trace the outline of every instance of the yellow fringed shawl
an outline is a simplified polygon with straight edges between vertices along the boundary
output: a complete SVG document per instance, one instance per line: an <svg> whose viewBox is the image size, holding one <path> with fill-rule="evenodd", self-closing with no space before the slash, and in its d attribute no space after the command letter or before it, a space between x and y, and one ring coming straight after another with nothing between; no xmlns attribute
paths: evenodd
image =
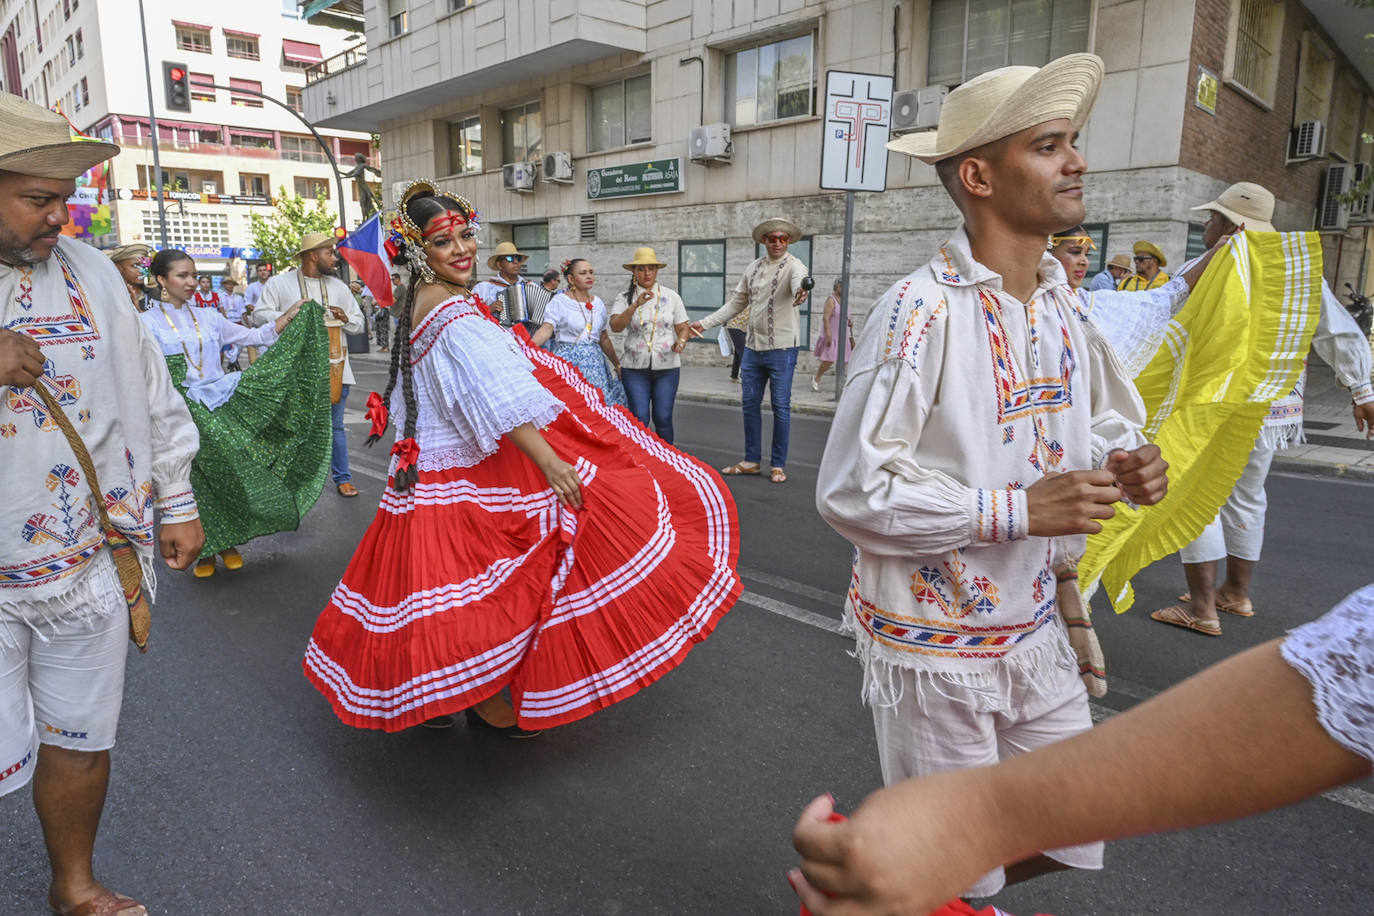
<svg viewBox="0 0 1374 916"><path fill-rule="evenodd" d="M1191 543L1214 518L1242 472L1272 402L1293 390L1303 369L1320 310L1322 273L1321 245L1317 233L1244 233L1217 254L1170 327L1159 351L1135 381L1150 417L1144 435L1159 446L1169 466L1169 494L1157 506L1137 508L1118 503L1116 516L1104 523L1103 532L1089 537L1079 569L1080 582L1090 594L1100 581L1118 614L1127 611L1135 600L1130 578L1145 567Z"/></svg>

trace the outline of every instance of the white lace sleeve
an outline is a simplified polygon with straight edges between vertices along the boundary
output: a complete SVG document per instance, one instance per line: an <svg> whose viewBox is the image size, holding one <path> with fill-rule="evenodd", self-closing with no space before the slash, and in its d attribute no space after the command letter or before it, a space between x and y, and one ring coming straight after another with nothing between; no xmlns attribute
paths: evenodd
<svg viewBox="0 0 1374 916"><path fill-rule="evenodd" d="M426 373L426 394L433 398L432 409L451 423L458 444L446 458L461 466L471 466L497 450L500 438L522 424L547 425L565 409L564 404L535 379L531 362L516 350L512 336L484 318L469 317L451 321L439 334L431 350L416 366L416 371Z"/></svg>
<svg viewBox="0 0 1374 916"><path fill-rule="evenodd" d="M1186 299L1188 291L1187 283L1180 278L1155 290L1132 292L1103 291L1087 293L1080 289L1079 293L1087 307L1089 320L1107 339L1131 379L1138 376L1149 363L1161 345L1177 305Z"/></svg>
<svg viewBox="0 0 1374 916"><path fill-rule="evenodd" d="M1318 719L1331 738L1353 752L1374 762L1374 584L1354 593L1317 620L1291 631L1280 647L1283 658L1311 683Z"/></svg>

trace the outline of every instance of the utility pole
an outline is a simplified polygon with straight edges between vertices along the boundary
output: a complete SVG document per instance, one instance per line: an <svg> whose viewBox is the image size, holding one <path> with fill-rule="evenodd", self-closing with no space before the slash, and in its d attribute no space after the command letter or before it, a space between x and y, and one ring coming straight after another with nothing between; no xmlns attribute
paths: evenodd
<svg viewBox="0 0 1374 916"><path fill-rule="evenodd" d="M149 119L154 167L154 184L157 200L161 245L164 250L169 247L167 226L163 195L163 180L159 157L158 132L151 78L151 66L149 57L146 24L144 13L143 0L139 0L138 6L142 38L149 109Z"/></svg>

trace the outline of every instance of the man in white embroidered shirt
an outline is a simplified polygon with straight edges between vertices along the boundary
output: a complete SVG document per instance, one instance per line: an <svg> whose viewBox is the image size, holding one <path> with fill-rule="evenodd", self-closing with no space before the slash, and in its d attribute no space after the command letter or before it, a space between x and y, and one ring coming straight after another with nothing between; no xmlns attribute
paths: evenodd
<svg viewBox="0 0 1374 916"><path fill-rule="evenodd" d="M1095 55L1075 54L1036 68L1006 67L966 82L945 99L937 132L902 136L888 146L933 165L965 221L933 259L895 285L873 308L860 338L819 471L817 505L824 519L858 548L845 616L865 668L863 692L872 709L885 784L945 770L989 764L1090 728L1086 691L1056 607L1051 545L1098 531L1118 500L1152 505L1165 495L1167 465L1140 433L1145 409L1106 341L1083 317L1060 264L1046 252L1046 237L1083 219L1082 184L1086 164L1073 144L1097 94L1104 65ZM982 877L966 894L986 897L1010 882L1062 867L1101 868L1102 846L1094 844L1049 852Z"/></svg>

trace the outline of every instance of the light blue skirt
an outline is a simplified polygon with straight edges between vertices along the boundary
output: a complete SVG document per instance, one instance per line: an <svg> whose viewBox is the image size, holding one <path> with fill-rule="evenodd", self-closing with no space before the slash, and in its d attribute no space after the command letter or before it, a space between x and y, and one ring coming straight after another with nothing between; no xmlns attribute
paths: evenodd
<svg viewBox="0 0 1374 916"><path fill-rule="evenodd" d="M580 370L585 379L591 384L602 391L608 404L627 406L624 389L619 379L611 370L599 344L587 342L571 344L553 342L553 353L566 360Z"/></svg>

